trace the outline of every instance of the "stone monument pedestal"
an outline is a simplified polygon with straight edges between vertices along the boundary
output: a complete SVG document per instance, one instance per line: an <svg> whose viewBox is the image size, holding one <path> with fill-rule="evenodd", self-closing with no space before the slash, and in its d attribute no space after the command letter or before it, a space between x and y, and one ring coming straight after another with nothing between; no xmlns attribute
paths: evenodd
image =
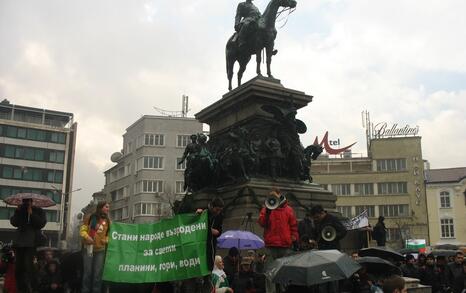
<svg viewBox="0 0 466 293"><path fill-rule="evenodd" d="M232 185L228 185L213 189L205 190L186 196L186 200L192 203L192 206L196 208L205 208L213 197L219 196L225 201L223 230L251 230L260 235L262 234L262 228L257 223L260 211L272 187L277 187L286 195L288 202L295 212L298 219L303 218L307 209L309 209L311 205L320 204L326 209L333 210L335 207L336 196L316 184L283 180L273 181L269 179L251 178L250 180ZM250 217L247 216L250 212Z"/></svg>
<svg viewBox="0 0 466 293"><path fill-rule="evenodd" d="M311 205L320 204L327 210L334 210L336 198L332 193L315 184L303 179L308 162L303 160L305 148L300 143L298 133L303 133L307 130L303 122L295 118L296 111L312 101L312 97L300 91L286 88L276 79L257 77L227 93L219 100L195 115L197 120L210 125L209 150L218 162L219 167L216 171L222 174L212 186L206 187L184 197L181 210L193 210L206 207L211 199L218 196L224 199L226 205L224 211L224 230L235 229L250 229L261 235L262 230L257 224L259 212L273 187L279 188L295 211L298 219L304 218L306 210L310 209ZM275 140L275 154L267 144L270 139ZM270 169L277 170L270 173Z"/></svg>

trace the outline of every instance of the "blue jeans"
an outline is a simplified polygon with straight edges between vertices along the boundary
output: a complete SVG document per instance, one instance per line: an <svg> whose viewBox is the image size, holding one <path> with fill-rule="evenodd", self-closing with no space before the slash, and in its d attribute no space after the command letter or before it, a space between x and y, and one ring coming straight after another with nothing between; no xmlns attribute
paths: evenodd
<svg viewBox="0 0 466 293"><path fill-rule="evenodd" d="M94 252L92 256L89 256L85 250L83 253L83 276L81 292L84 293L101 293L102 280L102 276L105 257L105 250Z"/></svg>

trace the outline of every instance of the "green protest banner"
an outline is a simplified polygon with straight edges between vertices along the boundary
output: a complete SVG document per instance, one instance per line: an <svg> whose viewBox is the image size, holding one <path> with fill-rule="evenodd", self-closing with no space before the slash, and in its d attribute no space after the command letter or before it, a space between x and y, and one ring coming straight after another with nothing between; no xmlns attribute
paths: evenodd
<svg viewBox="0 0 466 293"><path fill-rule="evenodd" d="M131 283L138 283L159 282L179 280L201 276L209 274L206 258L207 224L207 213L205 212L200 215L186 214L176 216L170 219L165 219L159 222L150 224L134 224L112 223L109 233L109 240L104 269L103 280L114 282Z"/></svg>

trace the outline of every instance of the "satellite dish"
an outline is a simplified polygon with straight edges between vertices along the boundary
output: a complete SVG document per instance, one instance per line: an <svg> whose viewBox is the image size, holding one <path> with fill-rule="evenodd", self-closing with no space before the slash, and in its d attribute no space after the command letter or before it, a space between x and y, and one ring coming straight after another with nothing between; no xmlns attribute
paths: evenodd
<svg viewBox="0 0 466 293"><path fill-rule="evenodd" d="M112 162L117 163L122 157L123 156L121 152L116 152L112 154L110 159L111 159Z"/></svg>

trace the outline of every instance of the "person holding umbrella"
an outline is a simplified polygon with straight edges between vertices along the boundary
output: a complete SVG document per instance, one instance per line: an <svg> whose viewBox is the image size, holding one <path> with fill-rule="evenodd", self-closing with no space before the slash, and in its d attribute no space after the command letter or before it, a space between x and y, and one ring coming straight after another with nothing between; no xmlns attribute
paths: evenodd
<svg viewBox="0 0 466 293"><path fill-rule="evenodd" d="M32 292L36 284L36 272L33 261L36 252L36 248L40 243L42 236L41 230L47 223L45 213L42 208L34 206L32 198L23 198L21 205L18 206L10 220L11 225L18 228L16 232L17 237L14 243L16 259L15 276L16 274L16 287L19 292Z"/></svg>

